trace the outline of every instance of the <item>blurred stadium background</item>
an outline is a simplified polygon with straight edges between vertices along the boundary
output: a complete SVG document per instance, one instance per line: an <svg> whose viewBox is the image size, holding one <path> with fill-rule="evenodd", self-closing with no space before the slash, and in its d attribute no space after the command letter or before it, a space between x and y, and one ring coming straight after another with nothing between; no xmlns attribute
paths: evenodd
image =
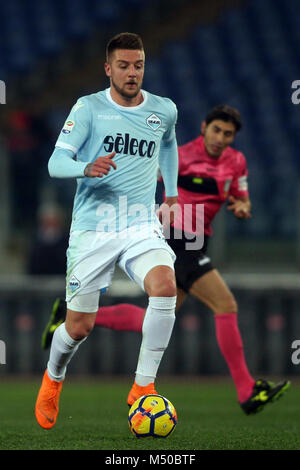
<svg viewBox="0 0 300 470"><path fill-rule="evenodd" d="M224 209L217 218L210 250L212 259L229 283L239 303L240 321L249 367L254 374L299 375L300 367L291 363L292 342L300 337L300 221L299 164L300 131L300 107L292 102L292 82L300 78L300 13L298 0L25 0L1 0L0 79L6 83L6 104L0 106L1 139L0 144L0 339L6 342L6 364L0 365L0 375L41 373L49 355L40 349L40 337L55 297L64 295L65 250L75 183L50 179L47 172L47 164L59 131L69 110L79 96L97 91L109 85L103 72L104 51L107 40L120 31L133 31L142 34L146 52L146 69L144 89L171 98L176 102L179 112L177 129L178 143L182 144L199 135L201 121L212 106L225 102L239 109L245 124L234 145L244 152L248 160L250 193L253 204L253 218L245 223L236 220ZM180 312L169 348L161 366L161 374L227 375L226 365L217 348L212 315L197 301L189 299ZM138 333L118 332L96 328L69 367L69 372L75 374L134 374L140 342ZM101 300L104 305L120 302L133 302L142 306L147 304L144 294L117 270L114 285Z"/></svg>

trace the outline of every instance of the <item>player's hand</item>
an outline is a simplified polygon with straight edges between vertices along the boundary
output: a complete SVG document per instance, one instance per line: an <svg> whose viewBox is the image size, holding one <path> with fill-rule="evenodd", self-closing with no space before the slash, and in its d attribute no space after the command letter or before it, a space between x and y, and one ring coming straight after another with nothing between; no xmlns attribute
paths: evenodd
<svg viewBox="0 0 300 470"><path fill-rule="evenodd" d="M159 219L163 226L164 227L165 227L173 223L175 219L177 212L178 207L177 200L177 196L175 197L168 197L164 199L166 200L162 203L157 212L157 215Z"/></svg>
<svg viewBox="0 0 300 470"><path fill-rule="evenodd" d="M234 196L230 195L228 198L229 205L228 203L227 209L233 212L234 215L239 219L248 219L252 217L250 210L250 201L244 201L240 199L236 199Z"/></svg>
<svg viewBox="0 0 300 470"><path fill-rule="evenodd" d="M116 163L112 160L113 158L116 154L116 152L113 152L103 157L102 156L98 157L95 161L90 163L85 167L84 174L87 177L103 177L103 176L108 174L112 166L115 170L117 168Z"/></svg>

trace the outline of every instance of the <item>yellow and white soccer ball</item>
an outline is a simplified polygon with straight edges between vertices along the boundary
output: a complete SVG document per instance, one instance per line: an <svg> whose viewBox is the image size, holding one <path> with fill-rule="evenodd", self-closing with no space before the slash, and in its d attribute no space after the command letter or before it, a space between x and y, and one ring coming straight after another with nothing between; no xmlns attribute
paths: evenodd
<svg viewBox="0 0 300 470"><path fill-rule="evenodd" d="M144 437L165 438L171 434L177 424L177 414L174 406L168 399L160 395L151 394L140 397L130 408L128 418L130 429L133 435L139 438Z"/></svg>

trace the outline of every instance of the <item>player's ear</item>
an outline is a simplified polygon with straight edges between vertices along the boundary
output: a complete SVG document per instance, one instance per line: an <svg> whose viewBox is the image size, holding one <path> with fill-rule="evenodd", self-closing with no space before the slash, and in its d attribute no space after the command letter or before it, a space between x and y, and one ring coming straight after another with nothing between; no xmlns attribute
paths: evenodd
<svg viewBox="0 0 300 470"><path fill-rule="evenodd" d="M105 72L108 77L112 76L111 75L111 68L109 63L107 62L105 62L104 67Z"/></svg>
<svg viewBox="0 0 300 470"><path fill-rule="evenodd" d="M207 126L205 121L204 120L201 124L201 135L204 135L205 133L206 128Z"/></svg>

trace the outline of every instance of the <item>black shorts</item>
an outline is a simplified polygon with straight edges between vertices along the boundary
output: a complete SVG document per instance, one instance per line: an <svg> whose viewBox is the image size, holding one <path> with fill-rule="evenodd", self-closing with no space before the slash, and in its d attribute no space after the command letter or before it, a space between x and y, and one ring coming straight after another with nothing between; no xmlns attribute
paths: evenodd
<svg viewBox="0 0 300 470"><path fill-rule="evenodd" d="M192 240L186 238L183 232L180 233L181 239L174 239L174 228L171 226L170 235L170 239L166 240L176 254L176 260L174 265L176 278L177 286L186 292L188 292L193 283L198 279L208 272L214 269L213 265L211 264L210 259L206 254L209 236L204 236L204 246L199 250L186 250L184 245L188 242L191 244Z"/></svg>

